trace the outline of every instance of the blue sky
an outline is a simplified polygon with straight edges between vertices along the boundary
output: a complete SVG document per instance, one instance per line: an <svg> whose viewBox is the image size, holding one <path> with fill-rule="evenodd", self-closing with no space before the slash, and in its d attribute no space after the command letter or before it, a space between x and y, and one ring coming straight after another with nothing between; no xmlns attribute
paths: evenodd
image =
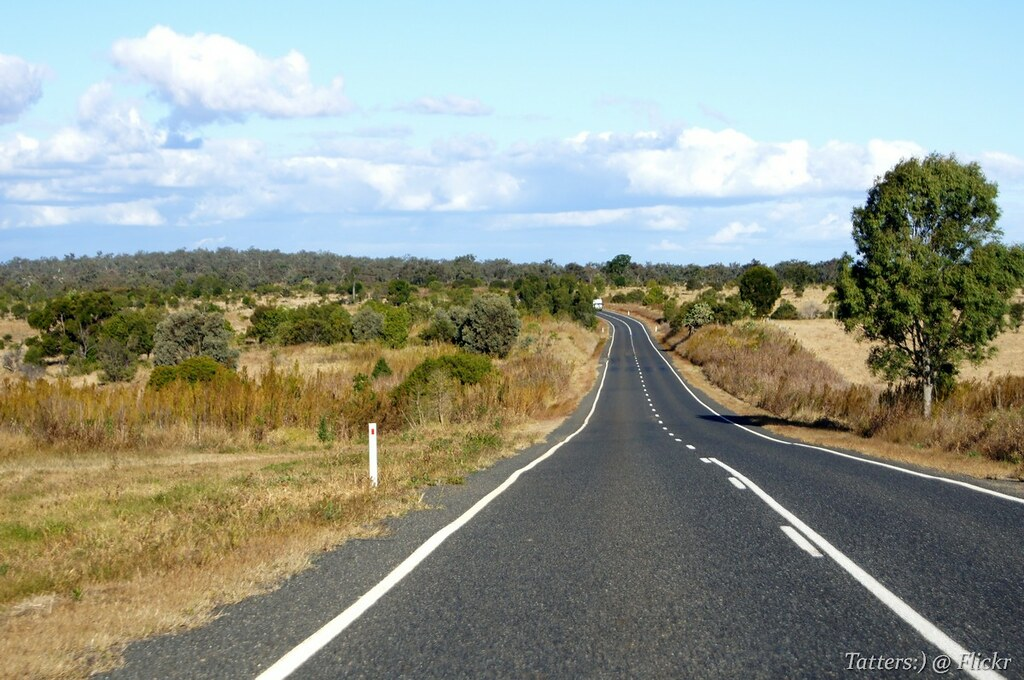
<svg viewBox="0 0 1024 680"><path fill-rule="evenodd" d="M516 261L603 262L624 251L638 261L696 263L827 259L852 250L849 219L873 180L902 158L937 152L976 162L999 187L1006 242L1024 243L1024 88L1019 87L1024 57L1018 47L1024 4L1009 2L702 2L287 2L66 3L42 1L8 6L0 30L0 258L227 247L324 250L353 255L506 258Z"/></svg>

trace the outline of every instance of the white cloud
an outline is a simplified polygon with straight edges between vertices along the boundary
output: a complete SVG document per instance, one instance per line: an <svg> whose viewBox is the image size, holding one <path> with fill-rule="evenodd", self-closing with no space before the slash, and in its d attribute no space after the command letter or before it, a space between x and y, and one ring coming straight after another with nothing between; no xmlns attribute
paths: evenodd
<svg viewBox="0 0 1024 680"><path fill-rule="evenodd" d="M731 223L720 229L707 240L708 243L714 245L729 245L737 243L743 237L765 232L765 229L756 223L744 224L738 221Z"/></svg>
<svg viewBox="0 0 1024 680"><path fill-rule="evenodd" d="M1006 182L1019 182L1024 180L1024 160L1011 154L999 152L988 152L981 154L979 162L988 177L1001 183Z"/></svg>
<svg viewBox="0 0 1024 680"><path fill-rule="evenodd" d="M226 236L221 236L219 237L209 237L201 239L195 242L194 248L198 249L202 249L212 245L217 245L226 242Z"/></svg>
<svg viewBox="0 0 1024 680"><path fill-rule="evenodd" d="M22 223L23 226L43 227L77 224L100 224L124 226L159 226L165 224L165 220L157 208L154 201L140 200L131 202L118 202L95 206L71 206L49 205L29 206L24 209L26 216Z"/></svg>
<svg viewBox="0 0 1024 680"><path fill-rule="evenodd" d="M655 231L682 231L686 229L689 221L688 210L673 206L649 206L651 207L605 209L517 214L504 216L494 221L494 229L520 229L558 227L590 228L608 226L617 226Z"/></svg>
<svg viewBox="0 0 1024 680"><path fill-rule="evenodd" d="M687 249L682 245L665 239L662 239L659 243L655 244L650 247L651 250L659 252L679 252Z"/></svg>
<svg viewBox="0 0 1024 680"><path fill-rule="evenodd" d="M462 97L454 95L447 95L442 97L436 97L426 96L405 104L400 105L395 109L412 113L431 115L476 116L486 116L493 113L493 109L476 99Z"/></svg>
<svg viewBox="0 0 1024 680"><path fill-rule="evenodd" d="M809 144L801 140L785 143L760 143L743 134L730 129L718 132L693 127L683 132L666 148L627 150L612 154L607 162L627 176L631 190L637 193L679 196L708 196L712 197L764 195L780 195L807 187L812 183L808 168Z"/></svg>
<svg viewBox="0 0 1024 680"><path fill-rule="evenodd" d="M190 122L203 122L220 118L241 119L252 113L272 118L287 118L338 115L351 111L352 105L342 92L343 83L340 77L334 79L328 87L318 87L311 84L308 61L300 52L292 51L277 60L261 56L251 48L223 35L198 33L186 37L164 26L156 26L143 38L118 40L112 48L113 62L135 78L153 86L162 98L172 105L180 118Z"/></svg>
<svg viewBox="0 0 1024 680"><path fill-rule="evenodd" d="M16 56L0 54L0 124L9 123L18 119L22 113L38 101L42 95L42 82L50 73L46 67L30 63Z"/></svg>

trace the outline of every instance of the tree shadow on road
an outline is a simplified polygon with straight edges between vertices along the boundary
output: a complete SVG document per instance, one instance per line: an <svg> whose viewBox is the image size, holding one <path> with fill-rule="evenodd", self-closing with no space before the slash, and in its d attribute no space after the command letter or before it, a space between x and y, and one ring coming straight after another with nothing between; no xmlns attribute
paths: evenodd
<svg viewBox="0 0 1024 680"><path fill-rule="evenodd" d="M849 427L826 418L822 418L812 422L794 420L768 415L733 415L729 414L713 415L698 415L700 419L712 422L750 427L762 427L774 425L838 432L850 432Z"/></svg>

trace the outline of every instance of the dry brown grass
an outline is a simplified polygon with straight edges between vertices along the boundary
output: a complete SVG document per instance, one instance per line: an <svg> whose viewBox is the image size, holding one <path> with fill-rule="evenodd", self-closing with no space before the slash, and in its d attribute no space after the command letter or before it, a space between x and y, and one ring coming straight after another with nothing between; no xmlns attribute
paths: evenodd
<svg viewBox="0 0 1024 680"><path fill-rule="evenodd" d="M937 406L935 417L929 421L922 418L916 394L896 395L880 404L881 388L854 384L818 356L812 356L794 340L775 337L775 325L749 324L727 329L716 327L702 329L683 344L677 336L666 344L678 346L673 358L689 378L736 413L753 417L775 432L817 444L858 450L884 458L954 473L997 479L1024 479L1024 376L994 376L984 381L962 383L951 397ZM653 328L658 315L656 311L633 307L629 311Z"/></svg>
<svg viewBox="0 0 1024 680"><path fill-rule="evenodd" d="M258 445L252 437L253 426L227 405L245 402L234 387L199 405L207 424L198 433L188 423L138 424L125 406L134 394L136 408L150 397L132 387L73 388L65 383L38 382L40 393L19 395L37 407L42 404L52 411L42 424L26 418L27 428L11 423L18 399L6 398L6 415L0 417L0 635L0 677L79 677L116 663L120 646L132 639L202 623L216 606L261 591L308 563L309 555L353 536L378 531L380 519L417 507L424 484L460 483L464 475L545 436L592 386L601 335L567 323L536 320L525 323L522 346L499 365L500 373L485 384L460 389L448 402L459 415L444 428L430 419L410 428L401 418L380 430L381 486L371 489L365 476L365 422L354 432L336 432L337 440L323 444L317 435L315 418L290 412L310 408L302 391L324 398L333 391L348 399L354 373L369 372L378 357L385 356L395 374L373 384L381 393L397 384L419 361L442 350L426 346L397 351L366 347L312 348L254 352L243 361L250 375L262 374L272 365L283 387L272 394L278 403L295 391L278 426L268 420Z"/></svg>
<svg viewBox="0 0 1024 680"><path fill-rule="evenodd" d="M784 330L798 340L802 346L834 368L849 381L863 385L884 386L884 380L872 375L865 362L872 344L857 341L856 337L845 332L841 324L830 319L791 321L770 321L772 325ZM977 366L967 363L963 364L960 378L966 380L986 380L992 377L1011 375L1024 375L1024 331L1011 331L999 335L994 344L998 351L993 358Z"/></svg>

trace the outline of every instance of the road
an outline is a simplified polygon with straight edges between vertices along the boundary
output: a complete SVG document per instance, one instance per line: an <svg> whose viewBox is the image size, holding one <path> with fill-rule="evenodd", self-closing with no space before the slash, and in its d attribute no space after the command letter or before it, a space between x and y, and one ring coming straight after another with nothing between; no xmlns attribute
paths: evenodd
<svg viewBox="0 0 1024 680"><path fill-rule="evenodd" d="M549 444L473 476L464 488L437 491L441 511L415 514L397 523L392 539L349 543L276 592L226 609L223 617L204 629L136 644L127 651L128 665L109 677L256 677L270 678L405 677L725 677L1024 677L1024 501L994 491L876 463L863 457L796 444L741 424L685 385L638 321L602 312L615 331L596 390Z"/></svg>

